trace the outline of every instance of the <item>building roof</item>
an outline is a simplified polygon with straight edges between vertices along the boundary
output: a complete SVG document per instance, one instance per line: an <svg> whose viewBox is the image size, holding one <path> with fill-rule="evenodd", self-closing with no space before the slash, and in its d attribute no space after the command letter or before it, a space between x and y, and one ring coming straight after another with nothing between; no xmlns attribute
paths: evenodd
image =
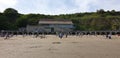
<svg viewBox="0 0 120 58"><path fill-rule="evenodd" d="M41 19L39 22L39 24L73 24L71 20L59 19Z"/></svg>

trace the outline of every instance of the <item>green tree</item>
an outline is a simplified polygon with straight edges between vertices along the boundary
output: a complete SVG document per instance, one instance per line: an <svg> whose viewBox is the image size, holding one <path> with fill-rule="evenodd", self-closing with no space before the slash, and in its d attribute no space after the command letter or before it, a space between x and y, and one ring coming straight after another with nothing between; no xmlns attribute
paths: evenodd
<svg viewBox="0 0 120 58"><path fill-rule="evenodd" d="M12 23L16 21L16 20L19 16L19 15L18 11L12 8L7 8L4 12L3 14L7 17L9 22L13 22Z"/></svg>
<svg viewBox="0 0 120 58"><path fill-rule="evenodd" d="M19 14L18 14L17 10L16 10L12 8L8 8L5 10L4 11L2 14L3 17L0 18L1 19L3 23L0 24L4 26L3 28L2 26L2 29L11 30L13 30L17 28L16 24L14 23L16 23L16 19L19 18Z"/></svg>
<svg viewBox="0 0 120 58"><path fill-rule="evenodd" d="M19 28L24 27L26 27L28 23L28 19L26 15L21 15L20 18L17 19L16 24Z"/></svg>

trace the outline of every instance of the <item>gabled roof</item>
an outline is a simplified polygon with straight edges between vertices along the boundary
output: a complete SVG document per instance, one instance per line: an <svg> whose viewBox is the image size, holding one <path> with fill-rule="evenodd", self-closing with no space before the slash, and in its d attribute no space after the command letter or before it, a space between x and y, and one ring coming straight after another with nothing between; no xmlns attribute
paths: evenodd
<svg viewBox="0 0 120 58"><path fill-rule="evenodd" d="M63 19L41 19L39 22L39 24L73 24L71 20Z"/></svg>

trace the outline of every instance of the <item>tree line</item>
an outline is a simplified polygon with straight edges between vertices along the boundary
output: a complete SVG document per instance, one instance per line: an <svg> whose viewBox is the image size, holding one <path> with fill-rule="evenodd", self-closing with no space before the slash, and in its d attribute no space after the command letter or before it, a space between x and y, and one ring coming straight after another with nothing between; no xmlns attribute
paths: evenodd
<svg viewBox="0 0 120 58"><path fill-rule="evenodd" d="M80 13L68 14L52 15L36 14L22 14L18 13L18 11L12 8L9 8L5 9L3 13L0 13L0 30L18 30L20 28L26 27L28 25L37 25L39 20L42 19L61 19L72 20L73 24L74 22L75 30L88 31L92 31L107 30L119 30L120 28L120 11L110 10L112 11L107 10L109 11L105 11L104 9L97 10L96 12L88 12Z"/></svg>

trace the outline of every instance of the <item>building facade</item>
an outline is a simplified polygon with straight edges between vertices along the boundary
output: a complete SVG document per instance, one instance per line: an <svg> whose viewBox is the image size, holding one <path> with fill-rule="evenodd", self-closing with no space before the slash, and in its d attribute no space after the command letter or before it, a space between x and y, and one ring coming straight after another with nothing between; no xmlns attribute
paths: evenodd
<svg viewBox="0 0 120 58"><path fill-rule="evenodd" d="M73 21L67 20L57 20L53 19L55 20L51 19L41 19L38 24L39 25L27 25L27 29L26 27L27 32L68 32L73 31L74 27L73 23L71 22Z"/></svg>

